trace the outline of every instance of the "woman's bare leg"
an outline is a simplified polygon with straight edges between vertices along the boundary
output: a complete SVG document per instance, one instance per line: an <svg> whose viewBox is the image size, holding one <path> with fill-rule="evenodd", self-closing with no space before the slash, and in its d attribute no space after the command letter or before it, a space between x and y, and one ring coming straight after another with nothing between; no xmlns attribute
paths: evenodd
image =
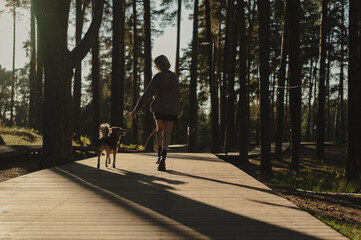
<svg viewBox="0 0 361 240"><path fill-rule="evenodd" d="M174 122L172 121L164 121L164 125L163 142L163 149L167 151L169 143L170 143L171 135L174 124Z"/></svg>
<svg viewBox="0 0 361 240"><path fill-rule="evenodd" d="M173 121L164 121L163 140L163 146L162 144L163 149L161 153L161 159L158 166L158 171L166 171L165 163L167 154L168 146L170 141L170 137L174 123Z"/></svg>
<svg viewBox="0 0 361 240"><path fill-rule="evenodd" d="M162 146L163 140L164 125L164 121L162 120L158 120L156 119L157 132L156 135L157 147Z"/></svg>

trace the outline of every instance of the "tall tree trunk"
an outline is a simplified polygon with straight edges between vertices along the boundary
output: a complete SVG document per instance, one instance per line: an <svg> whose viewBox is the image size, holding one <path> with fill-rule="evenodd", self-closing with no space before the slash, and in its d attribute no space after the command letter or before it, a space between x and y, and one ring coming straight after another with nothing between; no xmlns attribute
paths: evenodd
<svg viewBox="0 0 361 240"><path fill-rule="evenodd" d="M235 124L235 116L236 108L235 110L236 95L234 91L234 83L236 68L237 41L238 29L238 24L235 20L235 9L234 0L230 0L228 5L229 9L230 19L229 24L227 30L229 26L229 47L227 50L229 51L227 55L229 60L225 60L228 62L228 89L227 112L227 129L226 146L228 146L227 153L229 148L235 146L237 142L236 143Z"/></svg>
<svg viewBox="0 0 361 240"><path fill-rule="evenodd" d="M121 77L122 79L121 72L120 52L121 30L121 22L124 0L113 0L113 40L112 61L112 65L111 88L111 125L116 126L121 126L121 119L122 115L121 108L121 97L122 97L120 93L122 89L121 86Z"/></svg>
<svg viewBox="0 0 361 240"><path fill-rule="evenodd" d="M325 80L326 68L325 64L326 58L326 45L327 31L326 27L327 19L327 0L322 0L322 13L321 20L320 37L320 41L319 56L320 62L319 77L318 106L316 128L316 156L319 161L324 162L324 151L325 129L325 98L326 100L325 91Z"/></svg>
<svg viewBox="0 0 361 240"><path fill-rule="evenodd" d="M325 139L326 141L330 141L331 139L331 126L330 107L330 73L331 67L330 62L331 64L330 56L330 52L329 48L332 46L328 47L327 46L327 45L331 45L330 41L332 38L331 39L331 34L328 34L327 40L326 49L328 48L327 53L327 57L326 75L325 79L326 81L326 85L325 83L326 88L325 92L327 100L326 103L326 121L324 122L327 122L326 127L326 134Z"/></svg>
<svg viewBox="0 0 361 240"><path fill-rule="evenodd" d="M242 0L238 2L237 9L237 13L239 17L239 42L240 48L239 53L240 59L239 63L240 65L239 69L240 89L238 105L238 117L239 121L238 125L239 147L239 152L240 162L244 163L248 163L248 154L249 132L249 126L247 120L247 71L246 62L247 54L246 37L245 14L245 8L244 1Z"/></svg>
<svg viewBox="0 0 361 240"><path fill-rule="evenodd" d="M227 112L226 135L226 142L225 144L227 153L231 147L235 146L236 142L235 139L235 101L236 103L234 87L235 83L235 69L237 46L237 37L236 39L238 28L235 23L235 11L234 0L229 0L227 8L227 18L229 18L228 24L226 27L226 34L229 34L228 38L229 44L227 49L226 47L227 55L227 59L224 61L227 62L227 80L228 86Z"/></svg>
<svg viewBox="0 0 361 240"><path fill-rule="evenodd" d="M93 130L92 135L92 144L95 145L99 137L99 129L101 118L101 93L100 80L101 82L100 75L100 67L99 44L99 36L97 36L96 40L92 48L92 100L93 98L92 107L93 108L92 117L93 122L92 125ZM92 13L94 17L95 12L94 11L95 2L96 1L92 0Z"/></svg>
<svg viewBox="0 0 361 240"><path fill-rule="evenodd" d="M220 110L221 112L220 124L221 138L221 143L224 147L225 153L226 151L225 147L226 141L225 142L226 137L227 113L227 79L228 67L226 59L228 59L229 38L229 34L227 32L227 27L229 24L229 18L228 13L225 20L225 36L223 52L223 60L222 65L223 71L220 89L221 93L220 92L221 102ZM221 36L220 39L222 38Z"/></svg>
<svg viewBox="0 0 361 240"><path fill-rule="evenodd" d="M188 152L196 152L197 126L198 113L197 102L197 72L198 42L198 0L195 0L194 3L193 27L192 51L191 70L191 75L189 91L189 125L188 148Z"/></svg>
<svg viewBox="0 0 361 240"><path fill-rule="evenodd" d="M35 129L36 127L35 117L36 113L35 105L36 93L36 39L35 34L36 36L35 27L35 15L33 7L33 3L31 3L31 17L30 22L31 20L30 33L30 62L29 83L29 89L30 87L29 95L30 93L29 100L29 127Z"/></svg>
<svg viewBox="0 0 361 240"><path fill-rule="evenodd" d="M288 67L286 83L285 90L286 88L285 103L284 120L284 133L283 137L285 141L289 141L289 127L288 129L289 123L289 89L289 69Z"/></svg>
<svg viewBox="0 0 361 240"><path fill-rule="evenodd" d="M341 0L342 12L342 17L341 21L342 25L341 36L341 53L340 74L339 93L340 97L339 106L339 114L340 118L339 125L339 135L340 143L345 143L345 132L344 125L345 121L344 106L344 64L345 59L344 57L345 41L345 37L344 10L344 0Z"/></svg>
<svg viewBox="0 0 361 240"><path fill-rule="evenodd" d="M208 74L211 98L211 122L212 126L211 143L211 152L216 153L220 151L219 149L220 145L219 140L218 107L218 96L216 96L216 85L214 79L214 49L214 45L212 37L211 24L210 4L209 0L205 0L204 3L205 7L206 25L206 36L208 44L207 46L208 58Z"/></svg>
<svg viewBox="0 0 361 240"><path fill-rule="evenodd" d="M182 4L182 0L178 0L177 20L177 36L176 51L175 68L175 72L177 76L180 76L180 39L181 21L181 14Z"/></svg>
<svg viewBox="0 0 361 240"><path fill-rule="evenodd" d="M144 33L145 33L144 52L145 58L144 63L145 67L144 68L144 77L145 85L144 89L147 89L146 88L150 82L152 77L152 73L151 66L152 68L151 53L152 48L151 41L151 21L150 4L150 0L144 0ZM143 134L144 143L147 138L152 132L153 130L153 120L152 115L150 111L150 103L148 103L145 110L145 114L144 135ZM150 145L147 145L145 150L148 151L153 151L153 146L149 144Z"/></svg>
<svg viewBox="0 0 361 240"><path fill-rule="evenodd" d="M136 0L132 0L133 14L133 26L132 43L133 47L132 72L132 99L133 107L135 106L138 100L138 46L137 25L137 17L136 4ZM137 144L138 142L138 119L136 118L132 120L132 136L131 140L132 144Z"/></svg>
<svg viewBox="0 0 361 240"><path fill-rule="evenodd" d="M275 140L275 136L274 138L275 133L274 129L275 125L275 104L275 97L276 79L276 69L273 69L272 74L271 81L271 85L272 89L270 92L270 131L270 136L271 142ZM277 57L275 55L274 59L275 63L277 61ZM273 48L276 49L276 47Z"/></svg>
<svg viewBox="0 0 361 240"><path fill-rule="evenodd" d="M13 54L12 69L11 88L11 95L10 114L10 126L13 126L14 122L14 111L15 85L15 59L16 45L15 47L16 39L16 0L14 0L13 3Z"/></svg>
<svg viewBox="0 0 361 240"><path fill-rule="evenodd" d="M270 4L269 0L258 1L259 40L259 47L260 69L260 108L261 140L261 173L266 176L272 176L271 155L270 147L269 124L270 117L269 90L269 71L270 49L269 39L270 35Z"/></svg>
<svg viewBox="0 0 361 240"><path fill-rule="evenodd" d="M74 138L76 141L80 141L80 135L81 121L80 117L81 111L81 81L82 75L81 66L81 62L76 66L75 70L74 81L73 95L74 117ZM76 0L76 20L75 39L76 45L80 42L82 35L83 26L85 10L85 3L83 6L83 0Z"/></svg>
<svg viewBox="0 0 361 240"><path fill-rule="evenodd" d="M278 80L277 101L277 118L276 131L275 152L275 156L278 161L282 161L282 144L284 124L284 99L285 85L286 63L288 47L288 25L287 4L287 1L284 2L284 21L281 46L280 64Z"/></svg>
<svg viewBox="0 0 361 240"><path fill-rule="evenodd" d="M101 23L104 0L97 0L95 4L95 12L93 20L87 32L81 42L70 52L67 48L67 32L70 1L46 0L33 0L34 6L40 33L41 48L44 59L45 76L44 91L44 110L43 121L44 125L43 132L43 153L42 166L47 167L68 162L73 159L72 150L73 116L72 105L71 87L72 71L75 67L84 57L94 43Z"/></svg>
<svg viewBox="0 0 361 240"><path fill-rule="evenodd" d="M334 129L333 136L330 137L333 137L333 142L338 143L339 143L339 123L338 123L340 112L339 114L340 105L339 107L340 101L340 94L339 92L336 100L335 113L334 117L333 124Z"/></svg>
<svg viewBox="0 0 361 240"><path fill-rule="evenodd" d="M177 20L177 36L176 51L175 68L175 72L177 76L180 76L180 38L181 20L181 14L182 4L182 0L178 0ZM174 144L179 142L179 124L177 121L174 125L173 130L172 143Z"/></svg>
<svg viewBox="0 0 361 240"><path fill-rule="evenodd" d="M347 179L350 180L359 180L359 167L361 155L360 147L361 129L361 111L360 107L361 103L361 88L360 75L361 77L360 68L360 56L358 50L359 46L358 29L359 16L358 15L358 1L349 1L349 48L348 57L349 61L348 74L348 142L346 171Z"/></svg>
<svg viewBox="0 0 361 240"><path fill-rule="evenodd" d="M300 152L301 132L301 70L300 47L300 19L299 15L300 9L300 0L287 0L287 12L289 20L289 51L290 83L290 103L291 125L291 170L299 171Z"/></svg>
<svg viewBox="0 0 361 240"><path fill-rule="evenodd" d="M313 80L313 57L311 57L310 62L310 66L309 73L310 71L309 80L309 91L308 98L307 117L306 135L306 141L312 141L310 140L311 136L311 127L312 109L312 104L311 102L312 98Z"/></svg>
<svg viewBox="0 0 361 240"><path fill-rule="evenodd" d="M247 53L246 60L246 74L247 78L246 87L246 91L247 107L246 114L247 122L246 124L248 129L250 130L250 114L251 116L250 109L250 93L251 73L251 63L252 65L251 51L252 33L253 33L255 18L255 10L256 4L254 0L252 5L252 0L248 0L248 17L247 15L248 21L248 25L246 41L246 55ZM249 136L249 131L248 134Z"/></svg>
<svg viewBox="0 0 361 240"><path fill-rule="evenodd" d="M223 63L222 56L221 46L222 44L222 21L220 21L218 26L217 45L217 50L215 59L217 72L216 75L216 90L218 105L218 113L219 133L219 140L220 146L223 146L224 138L221 137L224 136L224 132L222 129L224 121L223 116L223 106L225 101L224 94L225 96L225 91L223 91L222 70L222 61ZM218 89L220 95L218 99Z"/></svg>
<svg viewBox="0 0 361 240"><path fill-rule="evenodd" d="M39 29L37 29L37 43L36 74L36 82L35 86L36 86L35 92L36 90L35 99L35 112L36 110L35 117L35 127L38 131L42 131L42 126L43 126L42 122L43 118L43 69L44 67L42 58L43 59L40 40Z"/></svg>
<svg viewBox="0 0 361 240"><path fill-rule="evenodd" d="M313 116L312 133L312 141L316 142L316 128L317 110L318 100L317 91L318 87L317 74L318 70L317 65L318 67L318 61L316 61L314 71L313 70L314 77L313 75L314 83L314 90L313 97L314 95L313 108Z"/></svg>
<svg viewBox="0 0 361 240"><path fill-rule="evenodd" d="M120 126L124 127L124 107L125 79L125 23L125 18L126 10L125 6L126 4L124 0L122 1L121 2L120 23L120 47L119 51L120 57L120 80L119 99L119 108L120 108L119 112L120 116L119 121Z"/></svg>

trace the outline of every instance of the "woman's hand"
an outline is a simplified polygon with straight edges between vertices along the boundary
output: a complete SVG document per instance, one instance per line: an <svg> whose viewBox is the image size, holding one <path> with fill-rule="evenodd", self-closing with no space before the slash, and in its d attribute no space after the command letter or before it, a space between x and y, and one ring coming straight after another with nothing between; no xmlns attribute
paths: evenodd
<svg viewBox="0 0 361 240"><path fill-rule="evenodd" d="M134 110L131 112L131 119L136 119L137 117L137 115L138 111Z"/></svg>
<svg viewBox="0 0 361 240"><path fill-rule="evenodd" d="M183 113L183 107L182 109L179 114L178 113L177 119L180 119L182 117Z"/></svg>

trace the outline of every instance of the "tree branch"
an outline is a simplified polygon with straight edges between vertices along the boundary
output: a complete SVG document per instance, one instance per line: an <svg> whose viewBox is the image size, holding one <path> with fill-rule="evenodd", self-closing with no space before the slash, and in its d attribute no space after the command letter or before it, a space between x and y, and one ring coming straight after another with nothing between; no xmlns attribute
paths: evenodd
<svg viewBox="0 0 361 240"><path fill-rule="evenodd" d="M98 35L99 29L102 21L103 11L104 4L105 0L94 0L95 2L94 15L90 26L88 30L84 36L74 49L70 52L69 57L70 55L70 66L73 68L85 57L94 44Z"/></svg>

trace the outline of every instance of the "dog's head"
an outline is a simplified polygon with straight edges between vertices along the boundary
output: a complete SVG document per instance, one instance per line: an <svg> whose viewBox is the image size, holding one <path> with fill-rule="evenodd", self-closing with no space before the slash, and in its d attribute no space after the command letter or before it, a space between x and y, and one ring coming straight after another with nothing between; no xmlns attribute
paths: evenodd
<svg viewBox="0 0 361 240"><path fill-rule="evenodd" d="M112 127L111 130L112 134L116 135L118 137L126 135L126 130L125 130L120 127Z"/></svg>

